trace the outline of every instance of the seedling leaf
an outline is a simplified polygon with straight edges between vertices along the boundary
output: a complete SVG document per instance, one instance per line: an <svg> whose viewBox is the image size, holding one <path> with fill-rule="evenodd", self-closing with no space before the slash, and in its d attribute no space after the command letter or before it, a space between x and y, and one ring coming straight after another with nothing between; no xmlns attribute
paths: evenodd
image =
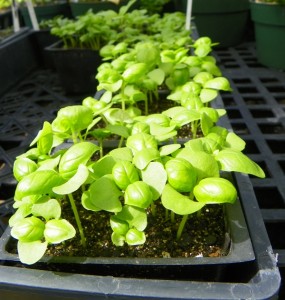
<svg viewBox="0 0 285 300"><path fill-rule="evenodd" d="M18 244L17 249L18 247L19 258L22 263L30 265L35 263L41 259L44 255L45 252L47 248L47 242L42 242L39 240L32 242L24 242L18 241Z"/></svg>
<svg viewBox="0 0 285 300"><path fill-rule="evenodd" d="M166 184L164 189L162 193L162 198L161 196L162 203L165 208L170 210L177 214L182 215L188 215L200 210L205 205L204 203L196 202L178 192L168 184Z"/></svg>

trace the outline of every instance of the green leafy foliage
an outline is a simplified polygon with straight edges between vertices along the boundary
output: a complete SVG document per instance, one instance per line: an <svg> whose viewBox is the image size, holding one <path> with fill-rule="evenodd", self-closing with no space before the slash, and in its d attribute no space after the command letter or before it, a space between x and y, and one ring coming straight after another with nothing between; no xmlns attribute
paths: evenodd
<svg viewBox="0 0 285 300"><path fill-rule="evenodd" d="M105 62L99 67L96 77L99 83L97 89L106 91L96 99L90 96L83 99L82 104L61 108L52 123L44 122L43 126L31 144L31 149L16 158L13 169L15 177L18 181L15 193L14 214L9 221L12 236L18 240L19 257L23 263L32 264L40 260L50 245L61 243L79 234L82 247L86 247L89 235L82 226L79 205L94 214L110 214L111 240L116 246L131 245L143 245L147 238L148 217L152 215L155 219L158 213L157 206L161 206L177 231L177 240L181 235L188 215L198 213L206 205L221 205L234 203L237 197L237 191L232 182L221 176L225 172L241 172L262 178L266 176L259 166L242 152L246 145L245 141L230 130L217 125L219 118L227 113L224 109L217 109L210 105L221 92L231 92L230 82L222 75L214 57L210 55L214 43L206 36L193 41L184 29L185 17L182 13L167 14L161 18L157 14L150 16L143 10L128 11L128 5L117 12L108 11L95 14L89 12L76 20L58 19L52 32L66 40L66 47L75 46L78 38L81 47L96 48L103 45L100 52ZM158 93L161 88L167 88L170 108L150 114L149 107L160 108ZM63 220L62 211L69 201L78 230L73 227L68 218ZM105 140L114 136L117 143L115 149L106 149ZM184 143L179 138L179 131L187 128L189 136ZM177 229L175 215L182 219Z"/></svg>
<svg viewBox="0 0 285 300"><path fill-rule="evenodd" d="M43 193L48 194L52 194L52 189L63 182L63 180L57 172L53 170L41 170L39 171L37 170L29 174L21 179L21 180L18 184L16 189L14 198L19 201L23 199L23 198L27 196L43 194Z"/></svg>
<svg viewBox="0 0 285 300"><path fill-rule="evenodd" d="M63 219L54 219L49 221L48 221L45 226L44 235L46 241L50 243L56 244L62 242L75 236L75 230L73 226L67 221Z"/></svg>
<svg viewBox="0 0 285 300"><path fill-rule="evenodd" d="M125 190L128 186L130 184L135 182L139 180L139 175L137 170L133 164L129 161L123 161L118 161L114 166L112 169L112 174L116 184L117 184L120 189Z"/></svg>
<svg viewBox="0 0 285 300"><path fill-rule="evenodd" d="M198 211L205 205L204 203L200 203L192 200L187 196L184 195L180 193L170 185L168 185L170 184L166 185L162 193L162 195L161 200L164 207L170 210L179 215L186 215L191 214Z"/></svg>
<svg viewBox="0 0 285 300"><path fill-rule="evenodd" d="M59 172L62 177L66 179L70 179L77 171L79 166L83 164L84 165L88 164L87 163L95 152L95 151L100 150L98 146L90 142L81 142L83 143L79 143L75 144L66 151L63 155L60 161L59 166Z"/></svg>
<svg viewBox="0 0 285 300"><path fill-rule="evenodd" d="M191 192L196 183L197 177L196 171L194 167L186 160L182 158L176 158L170 160L166 162L165 167L168 179L169 184L173 187L179 192Z"/></svg>
<svg viewBox="0 0 285 300"><path fill-rule="evenodd" d="M126 204L141 208L146 208L151 204L152 200L152 193L150 187L145 182L141 181L137 181L127 186L125 193L125 202Z"/></svg>
<svg viewBox="0 0 285 300"><path fill-rule="evenodd" d="M251 174L258 177L263 178L265 177L265 174L261 168L254 162L248 157L242 153L241 152L229 149L229 150L226 149L221 151L215 155L216 160L218 161L221 167L221 170L228 171L242 172L243 173Z"/></svg>
<svg viewBox="0 0 285 300"><path fill-rule="evenodd" d="M90 203L99 209L111 212L119 212L121 209L121 203L119 199L122 194L116 185L114 181L110 176L106 175L93 182L90 186L88 190L88 195L84 201L86 203Z"/></svg>
<svg viewBox="0 0 285 300"><path fill-rule="evenodd" d="M18 241L17 250L18 248L19 257L20 261L26 264L30 265L35 263L41 259L45 253L46 252L48 243L46 242L42 242L39 240L35 240L37 241L30 242L26 242Z"/></svg>
<svg viewBox="0 0 285 300"><path fill-rule="evenodd" d="M33 216L29 217L21 220L14 225L11 231L11 235L20 241L25 242L31 242L42 239L45 227L45 226L44 222L37 218Z"/></svg>
<svg viewBox="0 0 285 300"><path fill-rule="evenodd" d="M209 178L202 179L197 186L195 186L193 193L197 200L202 203L213 204L213 203L217 204L228 203L234 203L237 197L237 192L235 188L231 182L223 178L207 177Z"/></svg>

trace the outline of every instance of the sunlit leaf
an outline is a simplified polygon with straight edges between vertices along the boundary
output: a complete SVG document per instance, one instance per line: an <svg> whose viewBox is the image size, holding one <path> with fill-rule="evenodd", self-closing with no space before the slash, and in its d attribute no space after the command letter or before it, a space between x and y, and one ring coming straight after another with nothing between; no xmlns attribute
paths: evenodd
<svg viewBox="0 0 285 300"><path fill-rule="evenodd" d="M213 155L209 154L204 151L194 151L187 147L187 148L182 149L177 151L175 157L182 158L183 158L189 161L194 168L196 169L198 177L198 181L206 177L219 177L219 166Z"/></svg>
<svg viewBox="0 0 285 300"><path fill-rule="evenodd" d="M161 147L160 146L159 152L160 150L160 156L166 156L174 152L180 148L181 148L181 144L171 144L169 145L165 145Z"/></svg>
<svg viewBox="0 0 285 300"><path fill-rule="evenodd" d="M234 203L237 197L237 193L236 189L232 183L226 179L222 178L213 178L209 177L201 180L195 187L193 192L195 197L199 202L207 204L215 204L230 203Z"/></svg>
<svg viewBox="0 0 285 300"><path fill-rule="evenodd" d="M216 77L206 82L204 86L205 88L209 88L217 90L230 91L232 90L230 86L230 84L228 80L224 77Z"/></svg>
<svg viewBox="0 0 285 300"><path fill-rule="evenodd" d="M141 170L143 169L152 161L160 158L160 155L158 150L157 149L149 148L148 149L144 149L136 152L133 159L133 162L137 168Z"/></svg>
<svg viewBox="0 0 285 300"><path fill-rule="evenodd" d="M24 242L18 241L18 245L17 247L19 255L19 258L22 263L30 265L35 263L41 259L44 255L46 251L48 242L41 242L41 240L36 240L38 241L28 242Z"/></svg>
<svg viewBox="0 0 285 300"><path fill-rule="evenodd" d="M25 176L37 170L38 167L36 163L32 160L26 157L20 157L15 160L13 167L13 174L15 177L17 181L19 181Z"/></svg>
<svg viewBox="0 0 285 300"><path fill-rule="evenodd" d="M122 208L121 201L120 203L120 198L122 195L122 193L118 188L113 179L109 176L104 176L92 183L89 189L90 195L90 200L91 204L100 209L105 210L111 212L119 212Z"/></svg>
<svg viewBox="0 0 285 300"><path fill-rule="evenodd" d="M261 178L265 178L265 174L263 170L257 164L244 154L238 151L232 150L228 149L230 150L223 150L219 152L215 155L215 158L219 163L221 167L221 170L226 171L232 171L244 173L253 175Z"/></svg>
<svg viewBox="0 0 285 300"><path fill-rule="evenodd" d="M63 219L58 220L54 219L47 222L46 225L44 233L45 238L49 243L56 244L72 238L75 236L76 232L74 228L67 220Z"/></svg>
<svg viewBox="0 0 285 300"><path fill-rule="evenodd" d="M188 215L200 210L205 205L204 203L196 202L178 192L168 184L167 184L163 190L161 199L162 203L165 208L170 210L177 214L182 215Z"/></svg>
<svg viewBox="0 0 285 300"><path fill-rule="evenodd" d="M52 192L52 188L61 184L63 181L59 174L56 171L52 170L40 170L42 171L37 171L30 174L22 179L18 184L16 188L14 199L19 200L26 196L41 194L47 194Z"/></svg>
<svg viewBox="0 0 285 300"><path fill-rule="evenodd" d="M19 221L12 227L11 231L11 235L15 238L21 241L26 242L31 242L42 239L45 226L44 222L34 216L33 216L25 218Z"/></svg>
<svg viewBox="0 0 285 300"><path fill-rule="evenodd" d="M59 219L61 215L61 207L59 203L56 199L46 199L43 201L38 202L34 204L33 203L32 209L31 211L34 216L41 216L46 219L44 220L55 219Z"/></svg>
<svg viewBox="0 0 285 300"><path fill-rule="evenodd" d="M73 145L64 153L59 164L59 173L66 179L68 179L72 177L76 173L78 168L80 164L87 164L87 163L90 159L94 153L100 149L100 147L90 142L82 142Z"/></svg>
<svg viewBox="0 0 285 300"><path fill-rule="evenodd" d="M70 194L76 191L77 190L84 184L88 177L89 173L89 172L88 168L84 165L79 165L77 171L74 176L69 179L68 181L61 185L53 188L53 192L60 195L69 194Z"/></svg>
<svg viewBox="0 0 285 300"><path fill-rule="evenodd" d="M126 242L130 245L140 245L145 243L146 239L145 233L140 231L135 228L133 228L129 230L126 235Z"/></svg>
<svg viewBox="0 0 285 300"><path fill-rule="evenodd" d="M136 182L129 184L125 190L124 199L125 204L130 205L141 208L145 208L149 207L152 202L153 198L152 192L150 186L146 183L142 181L136 181Z"/></svg>
<svg viewBox="0 0 285 300"><path fill-rule="evenodd" d="M141 231L142 231L146 228L147 224L147 215L144 209L132 206L126 205L122 208L121 212L117 213L116 216L118 218L121 220L126 221L129 225L130 227L134 227Z"/></svg>
<svg viewBox="0 0 285 300"><path fill-rule="evenodd" d="M157 200L160 196L165 185L167 180L167 175L165 170L162 164L158 162L150 162L146 169L142 171L142 178L144 182L145 182L152 188L153 200Z"/></svg>

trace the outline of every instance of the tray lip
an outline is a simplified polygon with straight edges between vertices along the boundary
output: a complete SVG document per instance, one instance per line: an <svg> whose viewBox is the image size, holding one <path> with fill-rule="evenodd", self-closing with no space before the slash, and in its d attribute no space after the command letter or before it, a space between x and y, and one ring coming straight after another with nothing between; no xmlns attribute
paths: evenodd
<svg viewBox="0 0 285 300"><path fill-rule="evenodd" d="M77 257L69 256L55 257L45 256L38 262L55 263L66 263L100 265L116 265L155 266L178 266L182 265L186 266L195 265L221 265L231 263L241 263L253 261L255 260L255 256L249 233L244 216L243 215L239 197L234 204L225 204L225 218L229 233L231 237L229 252L227 255L218 257L201 257L179 258L144 258L112 257ZM12 239L10 233L12 229L8 226L4 232L0 239L0 260L13 261L20 262L18 255L10 253L6 250L6 246L10 239Z"/></svg>
<svg viewBox="0 0 285 300"><path fill-rule="evenodd" d="M31 31L30 28L26 27L21 27L19 31L15 32L10 36L4 39L0 42L0 51L2 47L3 48L4 48L8 47L16 41L21 39L22 38L26 38L26 36L30 34Z"/></svg>
<svg viewBox="0 0 285 300"><path fill-rule="evenodd" d="M99 50L94 50L87 48L63 48L63 41L61 40L59 40L45 47L44 48L45 51L49 52L53 55L63 55L67 55L67 53L71 55L80 55L83 53L88 53L88 54L98 58L99 59L101 59L101 56L99 54Z"/></svg>

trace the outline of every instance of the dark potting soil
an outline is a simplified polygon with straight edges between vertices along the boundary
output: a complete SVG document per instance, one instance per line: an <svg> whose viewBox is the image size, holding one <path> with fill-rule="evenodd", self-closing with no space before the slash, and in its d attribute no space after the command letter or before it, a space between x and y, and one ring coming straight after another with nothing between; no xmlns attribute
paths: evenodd
<svg viewBox="0 0 285 300"><path fill-rule="evenodd" d="M79 212L87 240L87 244L85 248L81 246L79 234L74 238L58 245L50 245L46 255L61 256L114 257L163 258L177 257L214 257L223 256L227 254L229 243L228 236L225 226L223 207L218 205L204 207L200 213L190 215L187 222L180 240L177 241L176 236L177 229L181 220L181 216L177 216L174 223L165 218L165 213L164 208L160 205L156 205L157 213L154 218L150 212L148 215L148 225L145 231L146 235L146 241L143 245L133 246L125 245L118 247L112 244L111 238L112 230L110 227L110 218L111 214L106 212L91 212L86 210L80 205L78 205ZM62 217L67 219L77 228L71 211L69 207L69 203L66 203L62 213Z"/></svg>

